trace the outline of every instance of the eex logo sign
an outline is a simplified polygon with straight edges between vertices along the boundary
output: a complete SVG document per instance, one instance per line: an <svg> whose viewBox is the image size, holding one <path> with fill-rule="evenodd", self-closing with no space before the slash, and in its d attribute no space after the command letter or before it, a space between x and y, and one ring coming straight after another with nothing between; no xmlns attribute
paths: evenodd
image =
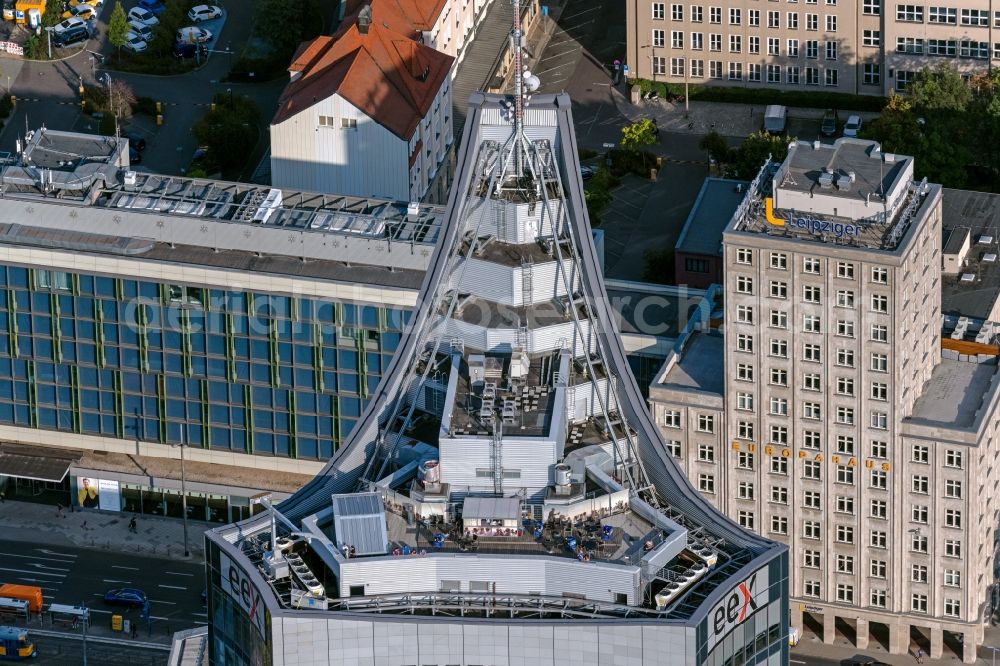
<svg viewBox="0 0 1000 666"><path fill-rule="evenodd" d="M725 637L729 632L767 604L769 592L768 570L766 566L752 573L728 592L710 611L707 617L707 649L711 650L714 645Z"/></svg>
<svg viewBox="0 0 1000 666"><path fill-rule="evenodd" d="M264 606L260 592L251 582L243 571L231 561L227 555L220 553L220 570L222 587L231 598L246 612L249 619L263 638L265 634Z"/></svg>
<svg viewBox="0 0 1000 666"><path fill-rule="evenodd" d="M750 613L757 610L758 606L753 597L754 586L758 575L756 573L745 581L740 583L725 601L725 606L721 605L716 608L713 619L715 633L721 632L727 623L741 624L745 619L749 609Z"/></svg>

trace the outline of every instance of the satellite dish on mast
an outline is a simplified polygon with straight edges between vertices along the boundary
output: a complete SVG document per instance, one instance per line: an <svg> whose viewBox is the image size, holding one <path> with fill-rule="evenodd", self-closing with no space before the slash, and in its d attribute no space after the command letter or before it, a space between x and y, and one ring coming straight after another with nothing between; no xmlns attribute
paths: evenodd
<svg viewBox="0 0 1000 666"><path fill-rule="evenodd" d="M538 77L532 74L529 70L525 70L523 74L524 85L527 92L534 92L540 87L540 81Z"/></svg>

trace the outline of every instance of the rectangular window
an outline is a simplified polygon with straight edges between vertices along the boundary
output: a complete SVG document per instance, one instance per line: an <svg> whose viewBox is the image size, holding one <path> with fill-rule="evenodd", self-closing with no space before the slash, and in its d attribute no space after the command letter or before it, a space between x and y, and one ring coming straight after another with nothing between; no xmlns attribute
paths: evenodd
<svg viewBox="0 0 1000 666"><path fill-rule="evenodd" d="M837 525L835 530L836 534L835 538L837 543L854 544L854 527L847 525Z"/></svg>
<svg viewBox="0 0 1000 666"><path fill-rule="evenodd" d="M824 85L831 87L836 87L839 83L839 78L838 70L828 68L824 70Z"/></svg>
<svg viewBox="0 0 1000 666"><path fill-rule="evenodd" d="M786 358L788 357L787 340L775 339L770 340L770 355L773 357Z"/></svg>
<svg viewBox="0 0 1000 666"><path fill-rule="evenodd" d="M817 450L821 447L821 437L818 431L807 430L803 432L803 447L808 449Z"/></svg>
<svg viewBox="0 0 1000 666"><path fill-rule="evenodd" d="M944 616L958 618L961 612L961 602L957 599L945 599L944 604Z"/></svg>
<svg viewBox="0 0 1000 666"><path fill-rule="evenodd" d="M691 5L691 21L699 23L703 21L703 7L699 5Z"/></svg>
<svg viewBox="0 0 1000 666"><path fill-rule="evenodd" d="M677 428L681 428L681 415L680 411L674 410L669 410L664 413L664 424L666 427Z"/></svg>
<svg viewBox="0 0 1000 666"><path fill-rule="evenodd" d="M803 418L815 420L819 420L821 417L821 409L819 403L809 402L803 402Z"/></svg>
<svg viewBox="0 0 1000 666"><path fill-rule="evenodd" d="M847 465L838 465L836 470L837 474L836 482L841 484L852 485L854 484L854 476L855 468Z"/></svg>
<svg viewBox="0 0 1000 666"><path fill-rule="evenodd" d="M737 334L737 351L752 353L754 349L753 336L748 334Z"/></svg>
<svg viewBox="0 0 1000 666"><path fill-rule="evenodd" d="M820 480L821 478L821 462L808 460L804 462L803 475L805 479Z"/></svg>
<svg viewBox="0 0 1000 666"><path fill-rule="evenodd" d="M788 429L784 426L770 425L770 442L774 444L785 445L788 443Z"/></svg>
<svg viewBox="0 0 1000 666"><path fill-rule="evenodd" d="M674 49L684 49L684 31L671 31L671 47ZM681 70L683 76L683 66Z"/></svg>
<svg viewBox="0 0 1000 666"><path fill-rule="evenodd" d="M950 569L945 569L944 574L944 585L950 587L961 587L961 571Z"/></svg>
<svg viewBox="0 0 1000 666"><path fill-rule="evenodd" d="M749 530L753 530L755 521L754 520L755 514L751 511L740 510L737 516L739 525Z"/></svg>
<svg viewBox="0 0 1000 666"><path fill-rule="evenodd" d="M652 37L653 47L659 48L663 48L665 45L665 31L661 29L654 29L652 32Z"/></svg>
<svg viewBox="0 0 1000 666"><path fill-rule="evenodd" d="M771 520L771 532L776 534L787 535L788 531L788 518L785 516L772 515Z"/></svg>
<svg viewBox="0 0 1000 666"><path fill-rule="evenodd" d="M704 78L704 60L700 59L691 59L690 76L693 78ZM701 49L701 42L699 41L697 49ZM696 34L700 36L700 32Z"/></svg>
<svg viewBox="0 0 1000 666"><path fill-rule="evenodd" d="M845 377L838 377L836 383L837 388L836 391L838 395L854 396L854 382L853 378Z"/></svg>
<svg viewBox="0 0 1000 666"><path fill-rule="evenodd" d="M917 593L913 593L911 599L911 611L918 613L927 613L927 601L928 599L926 594Z"/></svg>
<svg viewBox="0 0 1000 666"><path fill-rule="evenodd" d="M835 33L837 30L837 15L825 15L825 25L827 33Z"/></svg>
<svg viewBox="0 0 1000 666"><path fill-rule="evenodd" d="M807 257L803 261L803 273L819 275L821 271L821 262L819 258Z"/></svg>
<svg viewBox="0 0 1000 666"><path fill-rule="evenodd" d="M760 11L755 9L748 9L748 26L753 27L760 27Z"/></svg>
<svg viewBox="0 0 1000 666"><path fill-rule="evenodd" d="M684 21L684 9L683 5L679 4L671 4L671 15L673 21Z"/></svg>
<svg viewBox="0 0 1000 666"><path fill-rule="evenodd" d="M722 11L721 7L710 7L710 24L721 24Z"/></svg>
<svg viewBox="0 0 1000 666"><path fill-rule="evenodd" d="M949 479L945 481L945 498L961 499L963 495L962 481Z"/></svg>
<svg viewBox="0 0 1000 666"><path fill-rule="evenodd" d="M805 508L816 509L821 509L821 493L814 491L805 491L803 494L803 505Z"/></svg>
<svg viewBox="0 0 1000 666"><path fill-rule="evenodd" d="M788 504L788 492L787 488L780 486L771 486L770 502L780 504Z"/></svg>
<svg viewBox="0 0 1000 666"><path fill-rule="evenodd" d="M753 307L745 305L737 305L737 321L741 323L752 324L754 320L753 313Z"/></svg>
<svg viewBox="0 0 1000 666"><path fill-rule="evenodd" d="M949 449L945 451L945 466L947 467L961 469L963 468L963 461L964 455L962 451Z"/></svg>
<svg viewBox="0 0 1000 666"><path fill-rule="evenodd" d="M805 43L805 57L808 59L818 59L818 41L814 40L807 40Z"/></svg>
<svg viewBox="0 0 1000 666"><path fill-rule="evenodd" d="M898 4L896 12L896 20L906 22L923 22L923 7L918 5L908 5Z"/></svg>
<svg viewBox="0 0 1000 666"><path fill-rule="evenodd" d="M838 406L836 409L836 422L845 425L854 425L854 409L850 407Z"/></svg>
<svg viewBox="0 0 1000 666"><path fill-rule="evenodd" d="M748 364L737 364L737 379L741 381L754 382L754 373L753 366Z"/></svg>
<svg viewBox="0 0 1000 666"><path fill-rule="evenodd" d="M754 397L752 393L737 392L737 410L753 412L754 410Z"/></svg>
<svg viewBox="0 0 1000 666"><path fill-rule="evenodd" d="M873 469L870 474L870 486L875 489L880 489L884 490L887 489L887 475L886 471Z"/></svg>
<svg viewBox="0 0 1000 666"><path fill-rule="evenodd" d="M787 12L786 17L786 24L788 29L794 30L798 29L798 12Z"/></svg>
<svg viewBox="0 0 1000 666"><path fill-rule="evenodd" d="M819 597L821 593L821 586L819 581L809 580L804 580L803 595L807 597Z"/></svg>
<svg viewBox="0 0 1000 666"><path fill-rule="evenodd" d="M854 558L850 555L838 554L836 558L836 572L846 574L853 575L854 571Z"/></svg>
<svg viewBox="0 0 1000 666"><path fill-rule="evenodd" d="M738 421L737 438L752 441L754 438L754 426L752 422Z"/></svg>
<svg viewBox="0 0 1000 666"><path fill-rule="evenodd" d="M781 83L781 65L770 65L770 64L766 66L767 68L767 83ZM780 55L777 51L777 46L775 47L775 52L769 54L775 56ZM777 40L775 39L775 44L777 44Z"/></svg>
<svg viewBox="0 0 1000 666"><path fill-rule="evenodd" d="M786 66L786 82L789 84L798 84L800 81L800 71L798 66ZM796 42L795 54L789 53L789 57L798 57L797 40L789 40L789 46L792 42Z"/></svg>
<svg viewBox="0 0 1000 666"><path fill-rule="evenodd" d="M745 248L737 248L736 255L736 263L743 265L753 265L753 254L752 250Z"/></svg>
<svg viewBox="0 0 1000 666"><path fill-rule="evenodd" d="M879 16L881 13L881 0L863 0L863 15Z"/></svg>
<svg viewBox="0 0 1000 666"><path fill-rule="evenodd" d="M786 253L772 252L769 255L769 264L772 269L783 270L787 270L787 257Z"/></svg>
<svg viewBox="0 0 1000 666"><path fill-rule="evenodd" d="M652 59L652 67L654 75L666 75L666 58L661 56L654 56Z"/></svg>
<svg viewBox="0 0 1000 666"><path fill-rule="evenodd" d="M752 295L754 293L753 284L753 278L745 276L738 276L736 282L736 289L737 293Z"/></svg>
<svg viewBox="0 0 1000 666"><path fill-rule="evenodd" d="M870 329L871 333L871 340L878 342L888 342L888 337L887 332L889 332L886 325L872 324Z"/></svg>
<svg viewBox="0 0 1000 666"><path fill-rule="evenodd" d="M821 564L821 555L820 551L807 549L803 551L803 566L807 568L820 568Z"/></svg>
<svg viewBox="0 0 1000 666"><path fill-rule="evenodd" d="M821 362L822 358L821 353L821 346L816 344L805 344L803 348L803 360L811 362Z"/></svg>
<svg viewBox="0 0 1000 666"><path fill-rule="evenodd" d="M678 58L674 57L676 58L671 58L671 76L684 76L685 66L685 58Z"/></svg>
<svg viewBox="0 0 1000 666"><path fill-rule="evenodd" d="M870 517L878 519L887 519L888 515L887 503L885 500L873 499L870 502Z"/></svg>
<svg viewBox="0 0 1000 666"><path fill-rule="evenodd" d="M925 445L914 445L911 449L911 462L926 464L929 464L929 447Z"/></svg>
<svg viewBox="0 0 1000 666"><path fill-rule="evenodd" d="M770 315L770 326L774 328L787 328L787 312L780 310L771 310Z"/></svg>
<svg viewBox="0 0 1000 666"><path fill-rule="evenodd" d="M739 451L737 458L737 468L745 470L754 470L754 454L746 451Z"/></svg>
<svg viewBox="0 0 1000 666"><path fill-rule="evenodd" d="M693 50L703 50L703 33L699 32L691 32L691 46Z"/></svg>
<svg viewBox="0 0 1000 666"><path fill-rule="evenodd" d="M821 333L820 317L817 315L804 315L803 320L803 331L811 333Z"/></svg>
<svg viewBox="0 0 1000 666"><path fill-rule="evenodd" d="M837 365L843 367L847 367L854 368L854 351L850 349L841 349L843 348L837 350L836 361Z"/></svg>
<svg viewBox="0 0 1000 666"><path fill-rule="evenodd" d="M887 577L887 563L883 560L870 560L870 577L884 579Z"/></svg>
<svg viewBox="0 0 1000 666"><path fill-rule="evenodd" d="M929 480L927 476L919 475L913 475L911 479L911 490L913 493L924 494L928 494L929 490Z"/></svg>
<svg viewBox="0 0 1000 666"><path fill-rule="evenodd" d="M714 475L702 473L698 475L698 490L705 493L714 494L715 492Z"/></svg>
<svg viewBox="0 0 1000 666"><path fill-rule="evenodd" d="M837 335L841 337L846 337L851 338L855 337L854 321L838 320L837 323Z"/></svg>
<svg viewBox="0 0 1000 666"><path fill-rule="evenodd" d="M863 83L866 85L880 85L881 81L881 73L880 65L876 63L863 63L862 69L863 73Z"/></svg>
<svg viewBox="0 0 1000 666"><path fill-rule="evenodd" d="M854 437L850 435L838 434L836 438L836 451L838 454L852 456L855 454L855 442Z"/></svg>
<svg viewBox="0 0 1000 666"><path fill-rule="evenodd" d="M870 533L870 539L869 543L870 547L874 548L887 549L887 533L883 531L873 530Z"/></svg>
<svg viewBox="0 0 1000 666"><path fill-rule="evenodd" d="M913 505L911 508L911 521L916 523L927 524L929 512L928 506L924 505Z"/></svg>
<svg viewBox="0 0 1000 666"><path fill-rule="evenodd" d="M769 284L770 297L775 298L783 299L787 298L787 283L780 281L771 281Z"/></svg>
<svg viewBox="0 0 1000 666"><path fill-rule="evenodd" d="M989 23L989 14L988 10L980 9L961 9L961 19L962 25L969 26L988 27Z"/></svg>
<svg viewBox="0 0 1000 666"><path fill-rule="evenodd" d="M770 384L777 386L788 386L788 371L783 369L772 368L770 372Z"/></svg>
<svg viewBox="0 0 1000 666"><path fill-rule="evenodd" d="M928 583L928 570L926 565L918 564L911 564L911 582L920 583Z"/></svg>
<svg viewBox="0 0 1000 666"><path fill-rule="evenodd" d="M952 57L957 54L957 40L928 39L928 54L930 55L947 56Z"/></svg>
<svg viewBox="0 0 1000 666"><path fill-rule="evenodd" d="M805 285L803 289L803 300L808 303L815 303L817 304L821 302L821 288L818 286Z"/></svg>
<svg viewBox="0 0 1000 666"><path fill-rule="evenodd" d="M918 530L911 533L911 551L919 553L928 553L928 537L922 534Z"/></svg>
<svg viewBox="0 0 1000 666"><path fill-rule="evenodd" d="M962 558L962 553L961 542L957 540L948 540L946 539L944 543L945 547L945 556L958 558Z"/></svg>
<svg viewBox="0 0 1000 666"><path fill-rule="evenodd" d="M871 282L878 284L888 284L888 270L885 268L873 267L871 270Z"/></svg>
<svg viewBox="0 0 1000 666"><path fill-rule="evenodd" d="M664 20L665 16L665 3L652 3L652 20Z"/></svg>
<svg viewBox="0 0 1000 666"><path fill-rule="evenodd" d="M888 399L887 395L888 391L887 384L878 382L873 382L871 385L871 399L879 401L887 401Z"/></svg>
<svg viewBox="0 0 1000 666"><path fill-rule="evenodd" d="M870 47L880 47L880 30L875 30L865 29L863 32L863 46Z"/></svg>
<svg viewBox="0 0 1000 666"><path fill-rule="evenodd" d="M729 24L733 26L741 25L741 10L738 8L729 8Z"/></svg>
<svg viewBox="0 0 1000 666"><path fill-rule="evenodd" d="M897 37L896 49L898 53L909 54L914 54L918 55L923 54L924 48L923 38Z"/></svg>
<svg viewBox="0 0 1000 666"><path fill-rule="evenodd" d="M698 417L698 432L714 433L714 416L710 415L700 414Z"/></svg>
<svg viewBox="0 0 1000 666"><path fill-rule="evenodd" d="M714 52L721 52L722 48L722 35L713 33L710 36L710 50ZM721 63L718 63L719 70L717 76L715 75L713 66L713 78L722 78L721 67Z"/></svg>
<svg viewBox="0 0 1000 666"><path fill-rule="evenodd" d="M821 527L819 521L804 521L803 526L803 537L807 539L821 539Z"/></svg>
<svg viewBox="0 0 1000 666"><path fill-rule="evenodd" d="M341 118L341 129L357 129L357 119L353 118Z"/></svg>
<svg viewBox="0 0 1000 666"><path fill-rule="evenodd" d="M742 37L739 35L729 35L729 53L740 53L742 49ZM734 63L730 62L730 72L732 75L734 64L741 65L741 63Z"/></svg>
<svg viewBox="0 0 1000 666"><path fill-rule="evenodd" d="M872 353L871 356L870 370L877 372L887 372L888 362L888 358L886 354Z"/></svg>
<svg viewBox="0 0 1000 666"><path fill-rule="evenodd" d="M872 458L883 459L887 459L887 442L875 440L871 442L870 449L870 455Z"/></svg>
<svg viewBox="0 0 1000 666"><path fill-rule="evenodd" d="M812 13L808 13L805 15L806 21L806 30L811 31L818 31L818 14Z"/></svg>
<svg viewBox="0 0 1000 666"><path fill-rule="evenodd" d="M954 509L945 509L945 526L952 528L962 528L962 515L960 510Z"/></svg>
<svg viewBox="0 0 1000 666"><path fill-rule="evenodd" d="M940 24L957 25L957 9L953 7L932 7L928 7L928 22Z"/></svg>
<svg viewBox="0 0 1000 666"><path fill-rule="evenodd" d="M841 496L837 496L836 501L836 512L850 515L854 515L854 501L853 497Z"/></svg>
<svg viewBox="0 0 1000 666"><path fill-rule="evenodd" d="M707 462L711 463L715 461L715 447L711 444L699 444L698 451L698 460L702 462Z"/></svg>
<svg viewBox="0 0 1000 666"><path fill-rule="evenodd" d="M682 451L681 442L678 440L666 440L665 444L668 452L673 458L680 459L682 456Z"/></svg>

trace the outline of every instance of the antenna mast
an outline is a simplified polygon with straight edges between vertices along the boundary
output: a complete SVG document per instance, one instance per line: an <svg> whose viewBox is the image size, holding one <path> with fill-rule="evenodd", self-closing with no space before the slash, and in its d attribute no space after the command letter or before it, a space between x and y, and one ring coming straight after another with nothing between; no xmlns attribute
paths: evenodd
<svg viewBox="0 0 1000 666"><path fill-rule="evenodd" d="M523 130L523 90L522 67L523 36L521 28L520 0L512 0L512 6L514 11L512 37L512 44L514 77L514 130L515 152L515 174L517 178L521 178L523 171L523 157L521 149L521 141Z"/></svg>

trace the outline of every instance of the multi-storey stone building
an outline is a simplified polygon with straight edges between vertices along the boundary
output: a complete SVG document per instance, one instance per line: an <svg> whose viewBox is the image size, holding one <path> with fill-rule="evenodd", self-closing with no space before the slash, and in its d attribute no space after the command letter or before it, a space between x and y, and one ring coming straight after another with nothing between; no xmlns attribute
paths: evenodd
<svg viewBox="0 0 1000 666"><path fill-rule="evenodd" d="M627 61L632 76L675 83L747 85L787 88L822 88L859 94L885 94L891 89L902 90L920 68L948 59L964 72L988 69L1000 56L1000 39L993 36L993 29L1000 26L1000 9L987 0L967 2L961 7L932 6L935 2L890 3L877 0L846 2L835 0L786 0L774 1L742 0L718 5L647 0L627 4Z"/></svg>
<svg viewBox="0 0 1000 666"><path fill-rule="evenodd" d="M874 143L842 138L833 145L795 143L784 164L766 166L724 233L725 273L725 337L702 331L681 340L649 392L655 416L693 485L742 525L789 544L792 561L792 625L800 628L808 615L831 643L839 623L850 625L862 650L873 637L895 654L919 646L938 658L947 634L961 636L953 645L969 664L982 637L981 620L993 577L995 519L991 500L996 477L997 357L992 340L962 355L951 341L941 359L941 189L913 181L913 158L881 153Z"/></svg>

